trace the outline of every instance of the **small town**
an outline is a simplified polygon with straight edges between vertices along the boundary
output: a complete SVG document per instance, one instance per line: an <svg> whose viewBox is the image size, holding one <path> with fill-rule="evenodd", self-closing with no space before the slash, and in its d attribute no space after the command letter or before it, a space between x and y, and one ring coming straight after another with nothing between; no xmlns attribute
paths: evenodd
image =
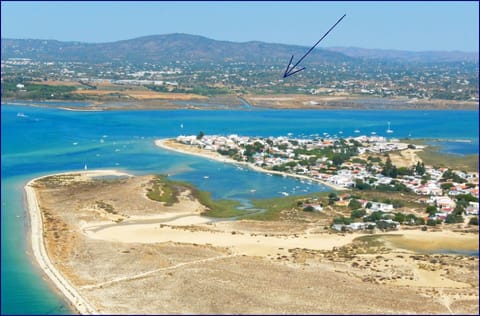
<svg viewBox="0 0 480 316"><path fill-rule="evenodd" d="M40 98L44 99L95 100L109 97L111 101L119 99L118 91L133 90L168 93L193 93L204 96L259 94L290 94L310 96L352 96L366 98L401 98L412 103L434 99L478 102L478 94L476 70L479 63L444 63L432 64L424 63L409 65L411 71L404 71L398 63L388 62L379 70L378 64L360 60L317 65L304 74L294 83L277 78L284 67L282 60L266 64L251 62L240 62L224 63L205 66L188 60L176 60L162 63L147 62L138 64L125 62L108 62L96 63L48 60L39 60L28 58L2 58L1 62L2 76L2 97L21 99ZM129 100L126 95L121 100Z"/></svg>
<svg viewBox="0 0 480 316"><path fill-rule="evenodd" d="M234 160L268 172L299 177L308 181L317 181L331 186L338 191L350 189L352 193L337 194L330 193L328 204L332 205L348 207L352 210L352 217L335 218L332 228L338 230L351 230L370 229L380 224L383 228L396 229L401 222L416 225L426 224L432 226L444 223L462 223L466 221L462 214L467 216L471 224L478 224L478 200L479 192L477 172L467 172L425 165L419 161L409 167L398 167L392 164L389 154L410 149L422 149L422 146L414 145L392 138L388 139L378 135L350 137L343 138L327 135L306 139L287 137L264 137L205 135L201 131L198 135L178 136L175 141L182 144L194 146L203 150L217 153ZM394 192L413 196L417 202L425 205L425 217L399 213L394 204L355 198L355 193L363 191ZM324 206L314 200L307 199L298 203L304 210L321 212ZM362 217L363 222L355 221Z"/></svg>

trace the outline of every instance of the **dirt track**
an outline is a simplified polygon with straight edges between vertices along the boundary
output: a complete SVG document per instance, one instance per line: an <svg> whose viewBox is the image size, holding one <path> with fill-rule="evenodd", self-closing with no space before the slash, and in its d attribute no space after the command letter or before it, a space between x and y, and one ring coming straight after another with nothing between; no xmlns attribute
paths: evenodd
<svg viewBox="0 0 480 316"><path fill-rule="evenodd" d="M111 181L93 181L77 178L54 178L36 184L41 209L44 214L48 254L57 267L92 305L101 313L142 314L176 314L180 313L203 314L270 314L293 313L297 314L406 313L442 314L449 313L476 313L478 309L478 264L478 258L458 259L454 256L417 256L402 250L392 250L385 246L367 247L361 243L329 250L312 250L304 248L278 249L278 253L264 256L235 255L229 247L215 247L193 239L189 242L137 243L115 242L92 239L82 233L82 227L91 223L108 223L112 225L138 217L167 216L192 211L180 206L195 202L186 194L178 204L168 207L144 197L152 177L145 176ZM275 222L259 225L246 220L227 224L185 226L185 235L191 229L214 230L234 229L238 234L283 234L287 231L295 231L296 223L280 223L275 231ZM433 287L424 285L425 278L439 282Z"/></svg>

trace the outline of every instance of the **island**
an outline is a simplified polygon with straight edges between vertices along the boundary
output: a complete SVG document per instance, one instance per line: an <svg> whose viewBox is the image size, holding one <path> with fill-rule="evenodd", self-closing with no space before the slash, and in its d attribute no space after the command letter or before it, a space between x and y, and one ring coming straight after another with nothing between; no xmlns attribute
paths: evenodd
<svg viewBox="0 0 480 316"><path fill-rule="evenodd" d="M266 200L254 200L252 210L239 210L235 201L215 200L191 184L173 180L163 175L134 176L123 172L108 170L94 170L51 175L32 180L25 187L32 228L32 250L43 271L80 314L305 314L382 314L386 313L473 314L478 313L478 226L468 222L477 216L463 212L462 222L450 223L439 216L444 207L426 212L426 205L409 199L420 194L403 191L360 190L332 184L346 189L341 191L322 192L305 196L281 196ZM227 161L225 156L207 149L171 141L156 142L166 148L185 146L182 151ZM396 205L393 212L380 199L387 197ZM360 227L359 223L373 223L372 227ZM455 204L465 205L459 197ZM399 225L381 225L394 222ZM230 163L240 163L233 158Z"/></svg>

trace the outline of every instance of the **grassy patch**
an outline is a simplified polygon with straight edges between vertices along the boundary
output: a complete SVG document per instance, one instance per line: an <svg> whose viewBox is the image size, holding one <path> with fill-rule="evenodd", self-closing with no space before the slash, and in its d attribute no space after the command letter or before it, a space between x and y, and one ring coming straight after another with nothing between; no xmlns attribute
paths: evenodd
<svg viewBox="0 0 480 316"><path fill-rule="evenodd" d="M439 148L436 146L429 146L422 151L418 152L418 155L423 161L426 165L430 165L438 167L446 167L452 169L468 171L478 171L479 155L477 154L461 156L462 155L455 155L443 153L439 153Z"/></svg>
<svg viewBox="0 0 480 316"><path fill-rule="evenodd" d="M165 203L165 205L170 206L178 202L178 196L181 190L181 185L169 180L167 180L165 176L156 176L153 181L152 188L147 191L147 197L152 200Z"/></svg>
<svg viewBox="0 0 480 316"><path fill-rule="evenodd" d="M197 188L192 185L188 183L181 183L187 187L188 187L194 197L198 199L201 204L208 208L202 215L210 217L221 218L225 218L237 216L245 214L246 211L240 210L236 208L241 204L237 201L224 199L225 200L212 200L210 192L198 190Z"/></svg>
<svg viewBox="0 0 480 316"><path fill-rule="evenodd" d="M208 209L208 210L201 214L208 217L225 218L237 216L245 214L245 211L236 208L241 204L237 201L229 200L213 200L210 193L205 191L201 191L191 184L186 182L176 181L168 179L162 175L154 177L152 188L147 193L147 197L156 201L163 202L168 206L178 203L178 196L182 191L189 190L194 198L195 198Z"/></svg>
<svg viewBox="0 0 480 316"><path fill-rule="evenodd" d="M440 146L431 145L430 143L436 141L433 139L403 139L400 141L416 145L428 146L416 154L422 159L422 160L426 165L430 165L438 167L445 167L451 169L461 170L468 171L478 171L479 158L479 154L465 155L458 155L443 153L439 152Z"/></svg>
<svg viewBox="0 0 480 316"><path fill-rule="evenodd" d="M372 191L366 191L354 190L349 192L362 199L373 201L383 202L390 199L390 203L393 202L398 201L402 202L405 207L416 208L424 208L425 205L417 202L420 196L413 193L393 192L379 192L374 190Z"/></svg>
<svg viewBox="0 0 480 316"><path fill-rule="evenodd" d="M103 201L96 201L96 206L105 211L112 214L117 214L118 212L114 209L113 205L107 203Z"/></svg>
<svg viewBox="0 0 480 316"><path fill-rule="evenodd" d="M387 244L383 238L382 239L383 235L371 235L367 236L364 236L355 238L352 243L354 245L358 247L363 249L362 253L370 254L374 254L381 253L381 250L384 249L389 248Z"/></svg>
<svg viewBox="0 0 480 316"><path fill-rule="evenodd" d="M326 200L328 196L329 192L322 192L320 193L316 193L303 196L294 196L282 197L267 199L256 200L252 200L252 203L255 208L267 210L264 212L245 217L254 220L269 221L273 221L281 219L281 211L288 210L297 207L297 200L317 198L325 205L327 204Z"/></svg>
<svg viewBox="0 0 480 316"><path fill-rule="evenodd" d="M225 199L221 200L215 200L211 198L210 192L202 191L191 184L186 182L176 181L168 179L164 176L156 176L151 189L147 193L147 197L153 200L172 204L178 202L178 197L179 193L185 190L189 190L194 198L195 198L208 209L201 215L217 218L226 218L240 216L247 219L267 221L280 220L282 210L289 210L297 207L297 201L303 199L309 199L316 198L324 205L328 205L328 194L331 192L323 192L311 194L304 196L292 196L258 200L252 200L253 208L265 210L265 212L259 212L255 211L250 216L248 210L242 210L237 208L241 205L238 201Z"/></svg>

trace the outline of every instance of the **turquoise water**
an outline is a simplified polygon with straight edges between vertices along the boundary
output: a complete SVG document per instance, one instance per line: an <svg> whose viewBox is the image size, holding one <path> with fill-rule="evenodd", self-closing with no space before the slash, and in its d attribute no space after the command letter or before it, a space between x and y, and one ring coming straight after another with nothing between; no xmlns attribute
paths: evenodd
<svg viewBox="0 0 480 316"><path fill-rule="evenodd" d="M280 192L299 194L328 190L323 185L303 183L294 179L268 175L196 157L169 152L156 147L152 142L158 138L172 137L182 134L197 134L200 130L207 134L234 134L256 136L285 136L290 132L295 137L307 137L311 135L327 133L348 136L375 133L386 136L387 122L390 121L395 137L454 139L471 140L460 144L452 150L460 154L478 153L478 111L343 111L278 110L208 111L182 110L156 111L80 112L3 104L1 110L1 154L2 197L1 201L2 255L2 314L60 314L70 312L63 300L43 279L28 253L27 224L25 217L23 187L28 180L36 176L64 171L82 170L86 163L89 169L115 168L137 174L161 173L170 175L175 179L190 181L201 189L211 191L214 198L231 198L247 203L249 199L282 196ZM359 134L353 133L356 129L360 130Z"/></svg>

